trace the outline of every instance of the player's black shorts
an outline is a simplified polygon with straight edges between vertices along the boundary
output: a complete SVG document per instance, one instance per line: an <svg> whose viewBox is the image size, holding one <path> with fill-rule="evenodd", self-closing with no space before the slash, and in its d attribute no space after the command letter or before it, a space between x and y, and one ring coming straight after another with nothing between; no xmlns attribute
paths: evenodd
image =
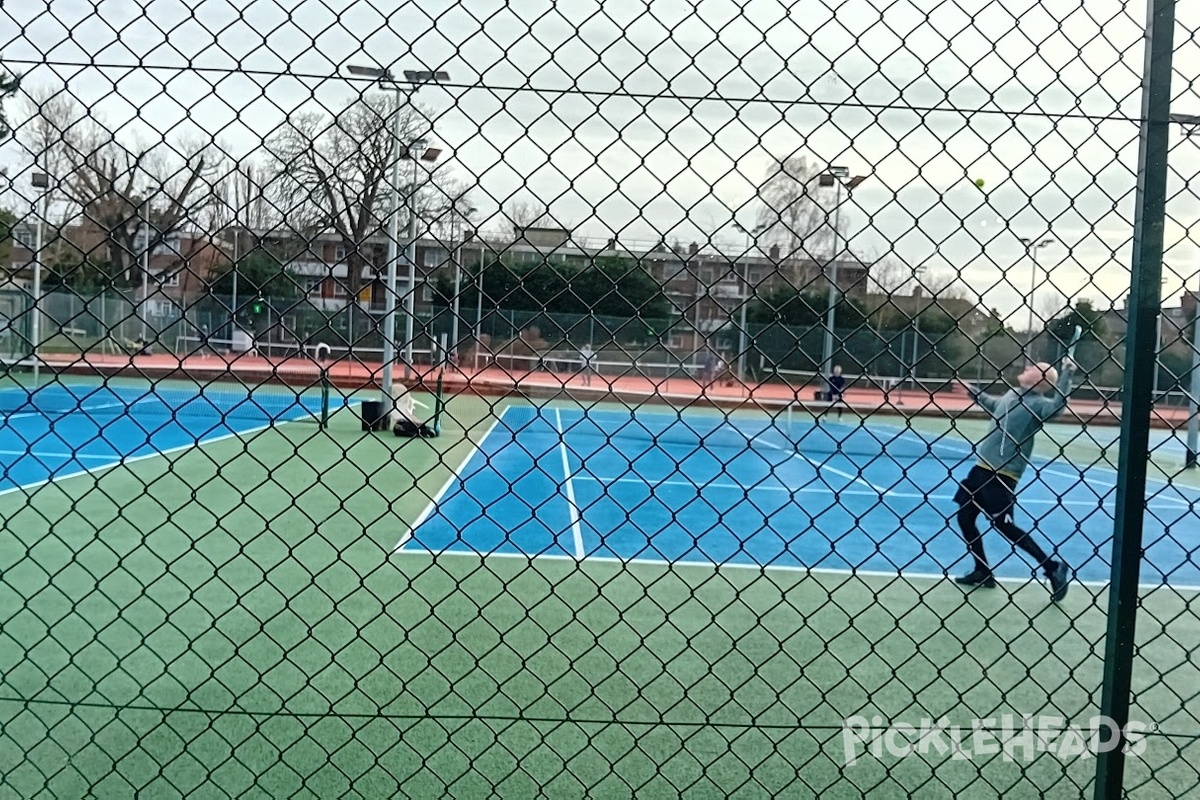
<svg viewBox="0 0 1200 800"><path fill-rule="evenodd" d="M1017 485L1017 479L987 469L978 465L973 467L964 480L960 484L953 500L961 507L972 503L993 521L1010 521L1016 502L1015 490Z"/></svg>

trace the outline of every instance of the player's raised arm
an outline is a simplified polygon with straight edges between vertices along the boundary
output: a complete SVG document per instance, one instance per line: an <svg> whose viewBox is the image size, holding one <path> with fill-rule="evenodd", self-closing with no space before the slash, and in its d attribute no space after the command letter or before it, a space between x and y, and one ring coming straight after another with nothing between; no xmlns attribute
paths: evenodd
<svg viewBox="0 0 1200 800"><path fill-rule="evenodd" d="M972 399L976 403L990 413L995 411L997 404L999 398L984 392L978 387L973 384L960 380L958 382Z"/></svg>

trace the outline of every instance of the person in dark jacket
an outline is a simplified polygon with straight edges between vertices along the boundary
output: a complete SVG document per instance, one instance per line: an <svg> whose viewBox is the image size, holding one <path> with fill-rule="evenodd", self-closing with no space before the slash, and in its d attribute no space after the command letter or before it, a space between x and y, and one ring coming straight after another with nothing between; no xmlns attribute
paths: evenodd
<svg viewBox="0 0 1200 800"><path fill-rule="evenodd" d="M835 365L832 370L832 374L828 378L829 387L828 398L832 407L836 404L838 411L838 419L841 420L844 409L844 392L846 383L846 379L843 374L841 365Z"/></svg>

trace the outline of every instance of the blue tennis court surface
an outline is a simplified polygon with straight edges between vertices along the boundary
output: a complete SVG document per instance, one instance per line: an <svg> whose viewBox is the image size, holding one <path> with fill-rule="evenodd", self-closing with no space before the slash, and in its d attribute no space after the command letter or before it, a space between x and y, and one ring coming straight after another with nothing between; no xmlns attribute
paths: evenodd
<svg viewBox="0 0 1200 800"><path fill-rule="evenodd" d="M953 521L955 485L973 463L970 445L957 435L935 440L903 426L812 421L807 416L782 428L779 421L725 418L718 412L676 413L511 406L399 544L398 551L469 552L780 567L933 575L967 571L965 547ZM1060 458L1029 471L1020 491L1017 522L1057 549L1085 582L1105 582L1109 579L1115 472L1100 468L1081 469ZM1146 562L1141 577L1143 583L1200 586L1199 491L1152 483L1145 528ZM1033 569L997 532L984 532L989 557L1001 577L1029 578Z"/></svg>
<svg viewBox="0 0 1200 800"><path fill-rule="evenodd" d="M323 403L319 394L308 396L282 386L252 392L240 387L220 386L146 389L91 385L50 384L32 391L16 387L0 389L0 463L3 467L0 492L111 466L129 459L151 456L231 435L246 434L278 422L317 418Z"/></svg>

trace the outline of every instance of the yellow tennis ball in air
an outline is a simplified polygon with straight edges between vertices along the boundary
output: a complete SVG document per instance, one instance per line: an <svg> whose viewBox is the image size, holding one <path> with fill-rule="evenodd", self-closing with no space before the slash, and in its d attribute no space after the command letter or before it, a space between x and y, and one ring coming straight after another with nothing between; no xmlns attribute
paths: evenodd
<svg viewBox="0 0 1200 800"><path fill-rule="evenodd" d="M974 183L978 188L982 189L985 185L985 181L981 178L976 178Z"/></svg>

